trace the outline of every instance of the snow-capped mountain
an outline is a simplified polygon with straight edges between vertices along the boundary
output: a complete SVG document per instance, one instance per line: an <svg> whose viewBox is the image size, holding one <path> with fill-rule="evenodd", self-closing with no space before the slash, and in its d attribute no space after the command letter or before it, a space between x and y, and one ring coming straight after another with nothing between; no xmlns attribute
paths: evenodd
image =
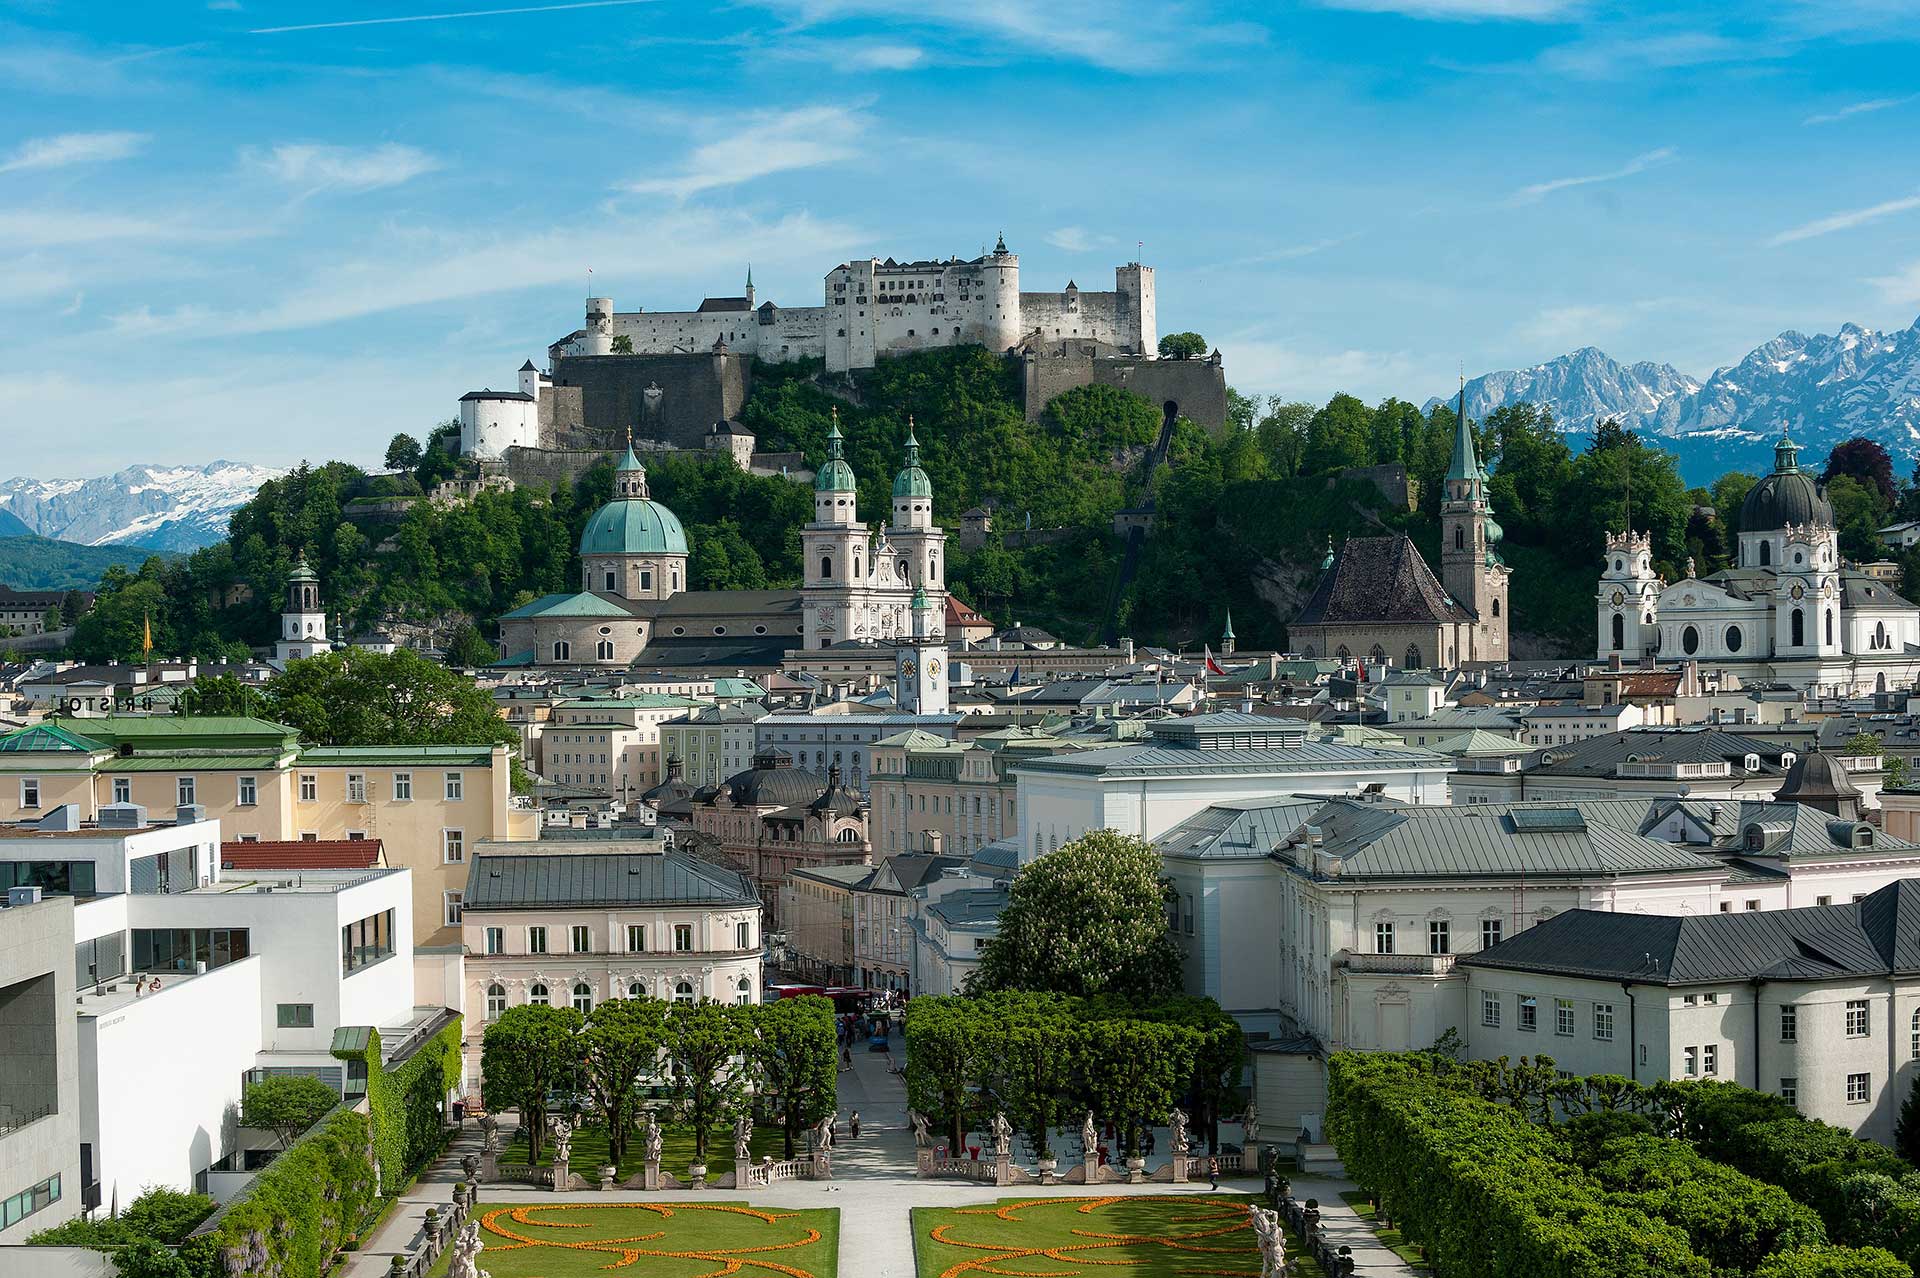
<svg viewBox="0 0 1920 1278"><path fill-rule="evenodd" d="M1562 429L1584 433L1609 416L1662 441L1679 456L1689 479L1709 479L1729 468L1763 470L1771 464L1771 446L1784 430L1794 434L1809 461L1820 459L1836 443L1856 435L1876 439L1897 458L1920 458L1920 320L1907 330L1879 332L1848 323L1833 335L1785 332L1700 383L1664 364L1622 365L1589 347L1531 369L1487 374L1467 383L1467 410L1476 418L1501 405L1526 400L1551 406Z"/></svg>
<svg viewBox="0 0 1920 1278"><path fill-rule="evenodd" d="M0 510L11 514L38 536L90 545L133 544L161 550L186 551L224 540L232 512L251 498L263 483L287 472L279 469L218 460L205 466L134 465L108 476L86 479L39 480L21 477L0 482Z"/></svg>

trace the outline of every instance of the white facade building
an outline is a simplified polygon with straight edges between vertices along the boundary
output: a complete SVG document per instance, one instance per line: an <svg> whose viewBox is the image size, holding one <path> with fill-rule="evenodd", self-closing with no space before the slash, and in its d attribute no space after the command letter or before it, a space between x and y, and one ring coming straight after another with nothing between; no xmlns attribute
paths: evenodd
<svg viewBox="0 0 1920 1278"><path fill-rule="evenodd" d="M500 459L510 447L538 448L540 443L539 402L542 391L551 391L551 379L527 361L519 371L517 389L509 391L479 390L462 395L459 406L460 448L461 455L488 460Z"/></svg>

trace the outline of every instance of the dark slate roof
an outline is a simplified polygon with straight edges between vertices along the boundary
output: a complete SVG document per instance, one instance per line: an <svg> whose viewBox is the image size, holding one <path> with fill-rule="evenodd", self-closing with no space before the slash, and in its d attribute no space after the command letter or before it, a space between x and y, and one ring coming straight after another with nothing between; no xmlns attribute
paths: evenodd
<svg viewBox="0 0 1920 1278"><path fill-rule="evenodd" d="M1296 626L1395 623L1447 623L1473 620L1472 611L1450 598L1410 540L1403 535L1349 539L1335 551L1334 561L1291 624Z"/></svg>
<svg viewBox="0 0 1920 1278"><path fill-rule="evenodd" d="M1633 762L1670 764L1720 762L1732 763L1736 777L1744 774L1743 760L1750 753L1760 757L1759 777L1782 777L1781 756L1788 747L1779 742L1753 738L1707 726L1634 728L1592 737L1579 742L1549 747L1528 758L1529 770L1560 776L1615 777L1622 763Z"/></svg>
<svg viewBox="0 0 1920 1278"><path fill-rule="evenodd" d="M827 789L827 778L814 771L792 767L790 756L778 751L763 751L755 755L752 768L733 775L722 782L715 793L726 792L736 805L758 807L790 806L799 807L809 804Z"/></svg>
<svg viewBox="0 0 1920 1278"><path fill-rule="evenodd" d="M1830 526L1835 526L1835 514L1826 493L1826 486L1807 472L1797 469L1773 472L1757 482L1744 498L1739 516L1739 532L1759 532L1781 529L1790 524L1808 524L1818 521Z"/></svg>
<svg viewBox="0 0 1920 1278"><path fill-rule="evenodd" d="M1842 573L1843 606L1849 609L1912 609L1917 606L1901 596L1885 582L1877 580L1860 571L1850 569Z"/></svg>
<svg viewBox="0 0 1920 1278"><path fill-rule="evenodd" d="M530 909L559 907L697 903L718 906L751 906L760 903L749 881L740 873L675 850L624 853L571 851L563 853L509 854L482 853L474 857L463 900L466 909Z"/></svg>
<svg viewBox="0 0 1920 1278"><path fill-rule="evenodd" d="M1152 841L1161 855L1188 858L1263 858L1297 829L1324 801L1318 798L1296 797L1217 804L1191 816Z"/></svg>
<svg viewBox="0 0 1920 1278"><path fill-rule="evenodd" d="M746 312L751 310L747 298L743 296L734 297L710 297L703 299L696 313L736 312Z"/></svg>
<svg viewBox="0 0 1920 1278"><path fill-rule="evenodd" d="M1856 902L1832 906L1680 916L1660 916L1577 910L1561 913L1489 949L1459 959L1466 966L1545 973L1656 985L1682 985L1763 978L1787 980L1853 979L1920 972L1920 880L1908 879L1893 883Z"/></svg>
<svg viewBox="0 0 1920 1278"><path fill-rule="evenodd" d="M535 397L526 393L517 391L503 391L482 390L467 393L461 397L461 402L483 400L511 400L533 402Z"/></svg>

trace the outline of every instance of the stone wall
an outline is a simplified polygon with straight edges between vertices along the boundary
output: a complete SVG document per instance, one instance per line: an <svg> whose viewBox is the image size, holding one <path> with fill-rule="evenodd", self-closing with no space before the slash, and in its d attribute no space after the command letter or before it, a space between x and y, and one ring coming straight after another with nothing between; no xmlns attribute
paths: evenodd
<svg viewBox="0 0 1920 1278"><path fill-rule="evenodd" d="M1045 353L1024 354L1024 394L1027 419L1036 421L1050 399L1074 387L1096 384L1111 385L1135 392L1159 407L1170 401L1178 405L1178 412L1214 434L1224 430L1227 418L1226 385L1223 366L1211 359L1171 360L1087 354L1075 343L1065 343Z"/></svg>
<svg viewBox="0 0 1920 1278"><path fill-rule="evenodd" d="M1402 510L1413 510L1417 500L1417 486L1410 480L1404 463L1392 463L1381 465L1345 468L1328 480L1328 487L1332 487L1340 480L1352 479L1371 484L1380 492L1390 506Z"/></svg>
<svg viewBox="0 0 1920 1278"><path fill-rule="evenodd" d="M542 414L542 439L560 447L578 447L592 442L613 448L624 442L625 431L631 426L636 437L687 449L702 449L708 428L717 420L737 418L751 390L751 358L743 353L575 356L556 359L553 374L555 412ZM578 395L577 422L571 420L570 400Z"/></svg>

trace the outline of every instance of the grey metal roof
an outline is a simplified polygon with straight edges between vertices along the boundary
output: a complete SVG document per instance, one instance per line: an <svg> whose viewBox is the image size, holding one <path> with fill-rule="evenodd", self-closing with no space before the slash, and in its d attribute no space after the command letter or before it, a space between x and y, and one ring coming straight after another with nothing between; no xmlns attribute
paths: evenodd
<svg viewBox="0 0 1920 1278"><path fill-rule="evenodd" d="M1450 766L1446 757L1412 748L1387 751L1326 742L1308 742L1289 748L1221 749L1152 745L1130 745L1024 760L1015 766L1014 772L1074 773L1084 775L1123 776L1239 773L1243 774L1308 773L1333 769L1396 772Z"/></svg>
<svg viewBox="0 0 1920 1278"><path fill-rule="evenodd" d="M625 853L580 852L520 854L479 853L473 860L463 899L464 909L527 909L559 907L697 903L718 906L751 906L760 903L751 883L740 873L676 850Z"/></svg>
<svg viewBox="0 0 1920 1278"><path fill-rule="evenodd" d="M1154 847L1165 857L1222 859L1263 857L1300 827L1325 800L1317 797L1293 797L1270 800L1253 800L1213 805L1177 824L1154 840Z"/></svg>
<svg viewBox="0 0 1920 1278"><path fill-rule="evenodd" d="M928 912L938 916L951 927L979 928L995 923L1008 898L1008 892L1002 888L959 889L948 893L929 905Z"/></svg>
<svg viewBox="0 0 1920 1278"><path fill-rule="evenodd" d="M1841 905L1770 911L1745 911L1697 916L1659 916L1575 910L1559 914L1491 948L1459 959L1466 966L1556 974L1655 985L1681 985L1754 979L1819 980L1920 973L1920 879L1893 882L1860 901Z"/></svg>
<svg viewBox="0 0 1920 1278"><path fill-rule="evenodd" d="M1736 775L1745 775L1742 762L1747 754L1758 755L1761 767L1756 775L1772 777L1785 775L1780 758L1786 747L1778 742L1747 737L1708 726L1636 728L1590 737L1578 742L1545 748L1525 760L1529 771L1555 776L1615 777L1621 764L1631 761L1668 764L1726 762L1733 764Z"/></svg>

